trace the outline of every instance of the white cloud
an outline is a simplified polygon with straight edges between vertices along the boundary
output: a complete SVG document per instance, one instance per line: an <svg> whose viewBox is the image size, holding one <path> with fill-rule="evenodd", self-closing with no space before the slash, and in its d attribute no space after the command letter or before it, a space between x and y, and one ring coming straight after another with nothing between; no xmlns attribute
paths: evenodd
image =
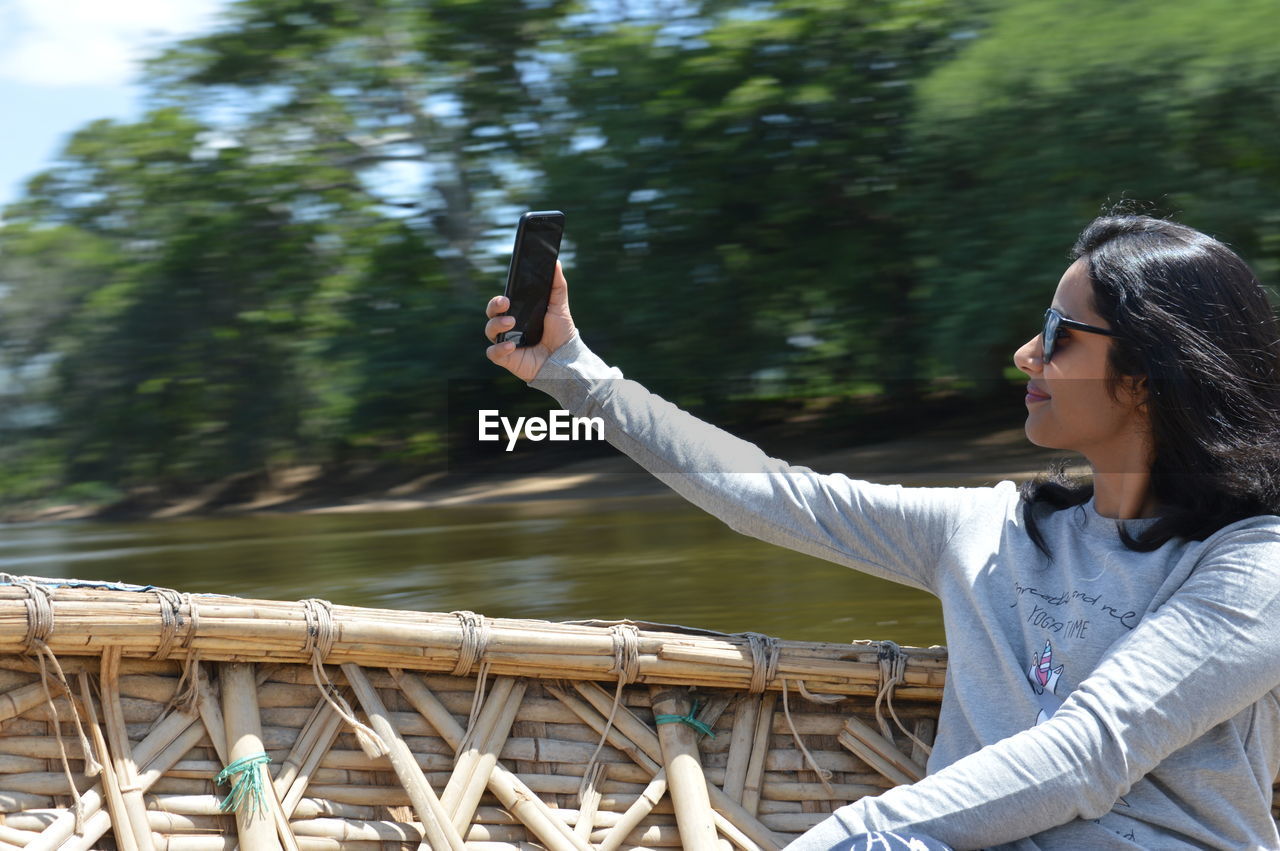
<svg viewBox="0 0 1280 851"><path fill-rule="evenodd" d="M0 80L45 87L92 85L118 86L133 81L141 60L168 41L209 27L226 0L122 0L113 3L102 0L0 0Z"/></svg>

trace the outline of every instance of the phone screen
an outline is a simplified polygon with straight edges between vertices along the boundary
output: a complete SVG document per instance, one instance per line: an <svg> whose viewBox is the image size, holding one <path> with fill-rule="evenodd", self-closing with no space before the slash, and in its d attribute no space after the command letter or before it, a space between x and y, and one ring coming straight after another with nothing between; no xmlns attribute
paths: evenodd
<svg viewBox="0 0 1280 851"><path fill-rule="evenodd" d="M511 301L507 313L516 319L513 329L501 335L503 340L515 340L518 346L536 345L541 340L543 321L549 299L564 226L564 215L558 212L524 214L519 228L508 278L506 294Z"/></svg>

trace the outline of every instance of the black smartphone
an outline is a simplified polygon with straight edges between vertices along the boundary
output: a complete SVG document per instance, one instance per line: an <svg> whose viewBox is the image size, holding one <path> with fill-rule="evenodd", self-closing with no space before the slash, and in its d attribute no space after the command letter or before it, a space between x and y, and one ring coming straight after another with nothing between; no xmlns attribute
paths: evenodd
<svg viewBox="0 0 1280 851"><path fill-rule="evenodd" d="M504 294L510 302L506 315L514 316L516 321L512 329L498 335L497 342L514 341L518 347L534 346L541 341L543 330L543 322L549 301L556 263L564 229L565 215L558 211L525 212L519 220Z"/></svg>

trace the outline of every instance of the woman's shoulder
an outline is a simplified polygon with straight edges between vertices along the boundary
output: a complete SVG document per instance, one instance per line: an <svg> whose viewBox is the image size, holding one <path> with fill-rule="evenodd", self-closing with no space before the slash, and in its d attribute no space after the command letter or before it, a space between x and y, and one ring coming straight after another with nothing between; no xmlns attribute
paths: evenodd
<svg viewBox="0 0 1280 851"><path fill-rule="evenodd" d="M1225 525L1201 541L1191 544L1197 550L1195 560L1201 569L1215 564L1226 568L1243 567L1255 574L1259 571L1273 578L1280 591L1280 515L1262 514L1241 519Z"/></svg>
<svg viewBox="0 0 1280 851"><path fill-rule="evenodd" d="M1280 542L1280 515L1268 514L1260 514L1238 520L1223 526L1205 539L1205 544L1244 544L1260 542Z"/></svg>

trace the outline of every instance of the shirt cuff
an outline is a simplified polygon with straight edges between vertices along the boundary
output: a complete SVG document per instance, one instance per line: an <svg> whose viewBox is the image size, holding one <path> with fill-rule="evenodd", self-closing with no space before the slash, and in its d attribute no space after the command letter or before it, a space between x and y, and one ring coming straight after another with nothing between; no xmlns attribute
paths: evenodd
<svg viewBox="0 0 1280 851"><path fill-rule="evenodd" d="M621 371L614 367L610 367L587 347L575 328L573 336L553 352L534 377L527 385L553 396L567 411L580 411L595 388L603 381L623 378Z"/></svg>

